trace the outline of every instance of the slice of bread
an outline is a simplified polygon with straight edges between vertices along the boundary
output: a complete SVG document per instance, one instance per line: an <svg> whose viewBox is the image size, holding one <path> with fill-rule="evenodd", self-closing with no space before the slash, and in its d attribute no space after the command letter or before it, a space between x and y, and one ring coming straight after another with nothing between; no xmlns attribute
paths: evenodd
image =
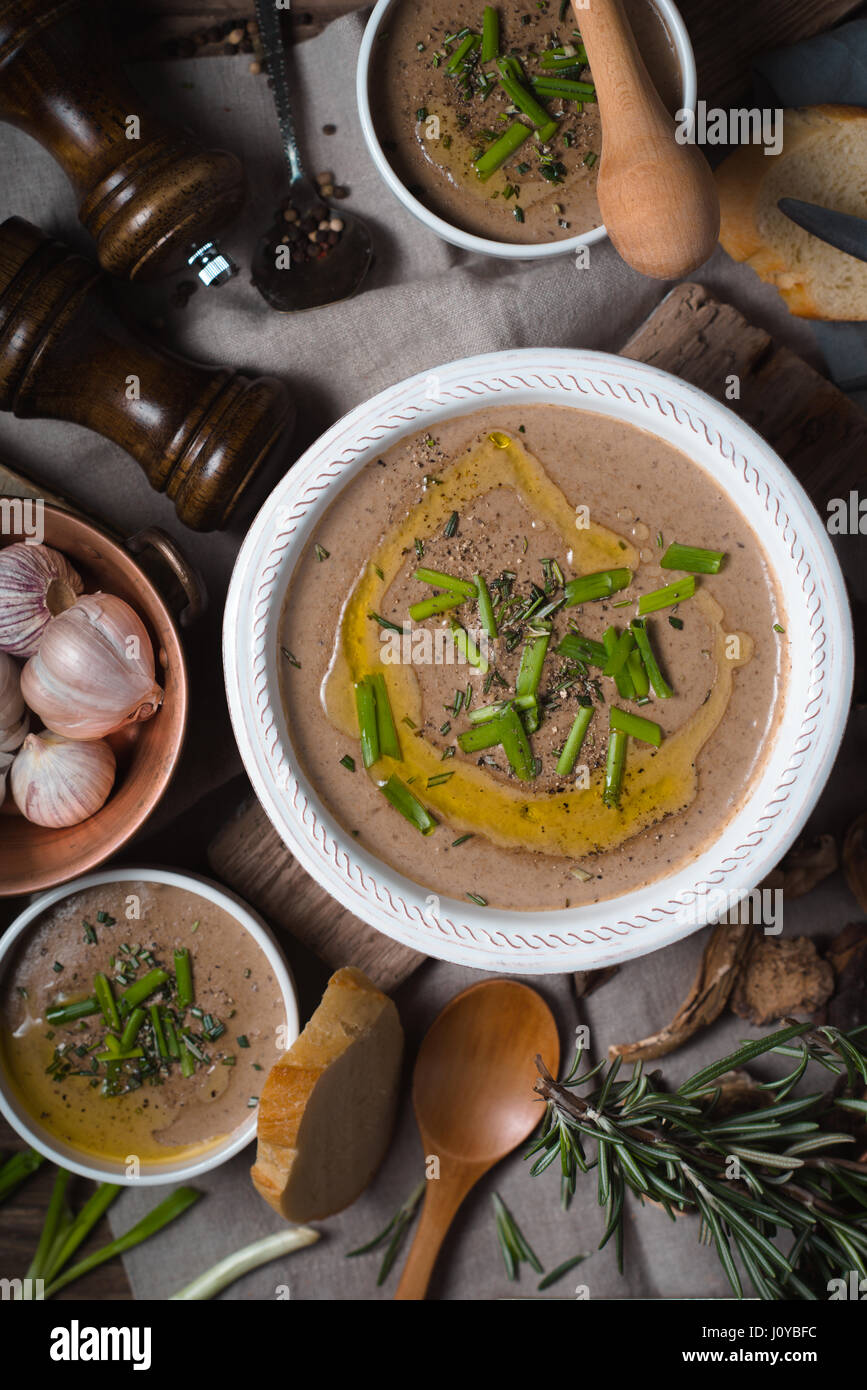
<svg viewBox="0 0 867 1390"><path fill-rule="evenodd" d="M403 1049L403 1033L395 1004L354 967L344 967L331 977L319 1006L296 1041L270 1071L261 1093L258 1114L258 1149L251 1176L260 1195L288 1221L301 1222L328 1217L352 1203L369 1183L385 1155L394 1124Z"/></svg>
<svg viewBox="0 0 867 1390"><path fill-rule="evenodd" d="M867 264L824 243L790 221L776 206L781 197L790 196L867 219L867 110L858 107L829 105L785 111L782 153L767 157L762 146L744 146L727 158L716 172L721 208L721 243L734 260L748 263L762 279L776 286L792 313L802 317L831 320L867 320Z"/></svg>

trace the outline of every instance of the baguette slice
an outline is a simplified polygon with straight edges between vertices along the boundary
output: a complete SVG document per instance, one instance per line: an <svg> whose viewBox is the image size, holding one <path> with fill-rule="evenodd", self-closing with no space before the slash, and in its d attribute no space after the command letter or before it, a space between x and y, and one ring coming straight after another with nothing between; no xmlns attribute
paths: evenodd
<svg viewBox="0 0 867 1390"><path fill-rule="evenodd" d="M776 206L780 197L790 196L861 217L867 217L867 110L858 107L828 105L785 111L782 153L767 157L762 146L743 146L727 158L716 172L721 208L721 244L735 261L746 262L764 280L775 286L795 316L831 320L867 320L867 264L824 243L792 223Z"/></svg>
<svg viewBox="0 0 867 1390"><path fill-rule="evenodd" d="M403 1048L403 1033L395 1004L354 967L344 967L331 977L319 1006L296 1041L270 1071L259 1101L257 1158L250 1175L261 1196L288 1221L301 1222L328 1217L352 1203L369 1183L385 1155L394 1124Z"/></svg>

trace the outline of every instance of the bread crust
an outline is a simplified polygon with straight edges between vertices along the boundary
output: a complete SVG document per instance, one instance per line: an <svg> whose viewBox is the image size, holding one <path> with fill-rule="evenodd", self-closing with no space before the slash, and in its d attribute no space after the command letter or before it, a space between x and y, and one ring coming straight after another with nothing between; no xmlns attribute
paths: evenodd
<svg viewBox="0 0 867 1390"><path fill-rule="evenodd" d="M298 1038L270 1071L259 1097L257 1158L250 1175L258 1192L279 1214L292 1221L321 1219L350 1204L366 1187L384 1157L394 1120L404 1037L396 1007L360 970L346 966L331 977L319 1006ZM368 1079L368 1104L374 1112L374 1134L364 1153L351 1151L353 1135L347 1134L346 1167L334 1184L343 1194L338 1206L303 1192L304 1159L315 1164L316 1120L311 1121L302 1135L315 1095L330 1071L355 1045L368 1043L377 1036L383 1071Z"/></svg>
<svg viewBox="0 0 867 1390"><path fill-rule="evenodd" d="M716 172L721 211L720 243L734 260L748 263L761 279L775 286L793 314L803 318L822 319L826 317L809 278L796 273L780 251L764 239L759 224L763 185L775 159L786 159L821 137L823 123L831 121L838 125L857 123L865 125L864 138L867 138L867 109L845 105L822 105L813 107L786 110L784 114L784 143L780 156L766 156L762 146L743 146L725 159Z"/></svg>

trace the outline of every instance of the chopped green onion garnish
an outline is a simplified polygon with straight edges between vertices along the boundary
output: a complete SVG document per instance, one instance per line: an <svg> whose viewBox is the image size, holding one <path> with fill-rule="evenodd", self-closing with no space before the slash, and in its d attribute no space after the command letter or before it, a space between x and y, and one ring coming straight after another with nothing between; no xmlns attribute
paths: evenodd
<svg viewBox="0 0 867 1390"><path fill-rule="evenodd" d="M608 807L616 807L619 803L622 788L627 742L627 733L613 727L609 730L603 800Z"/></svg>
<svg viewBox="0 0 867 1390"><path fill-rule="evenodd" d="M370 681L365 679L355 684L356 705L363 762L365 767L370 767L379 759L380 751L374 687Z"/></svg>
<svg viewBox="0 0 867 1390"><path fill-rule="evenodd" d="M61 1026L100 1012L100 1004L96 997L90 997L76 1002L64 1003L49 1007L46 1012L46 1022L52 1026Z"/></svg>
<svg viewBox="0 0 867 1390"><path fill-rule="evenodd" d="M94 978L94 992L99 1004L104 1021L109 1028L119 1031L121 1026L119 1013L110 982L103 973L97 973Z"/></svg>
<svg viewBox="0 0 867 1390"><path fill-rule="evenodd" d="M605 598L626 588L632 582L632 570L620 568L597 572L579 577L568 582L565 586L566 606L573 606Z"/></svg>
<svg viewBox="0 0 867 1390"><path fill-rule="evenodd" d="M655 656L651 646L645 623L640 619L635 619L631 625L638 650L651 685L655 694L660 698L670 698L674 693L662 675Z"/></svg>
<svg viewBox="0 0 867 1390"><path fill-rule="evenodd" d="M501 167L531 134L531 129L521 121L514 121L503 134L481 157L474 161L476 171L481 180L486 180Z"/></svg>
<svg viewBox="0 0 867 1390"><path fill-rule="evenodd" d="M456 73L470 53L482 42L480 36L470 33L463 39L447 63L447 70L452 73Z"/></svg>
<svg viewBox="0 0 867 1390"><path fill-rule="evenodd" d="M516 682L516 693L519 697L535 695L540 684L544 662L551 636L550 631L531 638L524 646L519 670Z"/></svg>
<svg viewBox="0 0 867 1390"><path fill-rule="evenodd" d="M452 620L449 626L458 651L467 663L484 674L489 670L489 664L478 648L468 632L456 620Z"/></svg>
<svg viewBox="0 0 867 1390"><path fill-rule="evenodd" d="M603 670L603 675L616 678L625 667L630 653L635 645L635 640L631 631L627 629L618 636L614 628L609 628L604 636L608 640L608 633L612 633L615 639ZM606 649L608 644L606 639Z"/></svg>
<svg viewBox="0 0 867 1390"><path fill-rule="evenodd" d="M498 745L502 742L506 727L503 721L509 706L505 705L501 713L496 717L477 724L472 728L461 733L458 737L458 744L462 751L468 753L477 752Z"/></svg>
<svg viewBox="0 0 867 1390"><path fill-rule="evenodd" d="M661 567L705 574L714 574L718 573L725 558L725 553L676 543L671 543L660 560Z"/></svg>
<svg viewBox="0 0 867 1390"><path fill-rule="evenodd" d="M609 717L611 729L619 730L654 746L659 747L662 740L662 731L658 724L641 716L620 709L615 706L611 708Z"/></svg>
<svg viewBox="0 0 867 1390"><path fill-rule="evenodd" d="M615 683L619 694L623 699L634 699L635 693L631 677L625 665L620 667L614 676ZM614 627L609 627L603 635L603 643L608 661L614 656L618 646L618 637Z"/></svg>
<svg viewBox="0 0 867 1390"><path fill-rule="evenodd" d="M162 1024L160 1005L152 1004L149 1008L151 1027L160 1060L168 1060L170 1054Z"/></svg>
<svg viewBox="0 0 867 1390"><path fill-rule="evenodd" d="M472 892L467 892L466 897L471 901L480 906L488 906L487 901L484 897Z"/></svg>
<svg viewBox="0 0 867 1390"><path fill-rule="evenodd" d="M595 100L596 88L592 83L574 80L560 73L554 75L548 75L532 78L533 89L542 96L561 98L565 100Z"/></svg>
<svg viewBox="0 0 867 1390"><path fill-rule="evenodd" d="M121 1037L120 1044L121 1052L128 1052L132 1047L147 1016L144 1009L137 1007L131 1013L125 1024Z"/></svg>
<svg viewBox="0 0 867 1390"><path fill-rule="evenodd" d="M425 568L419 568L414 571L413 577L421 582L450 591L466 598L472 598L476 596L476 588L475 584L445 573Z"/></svg>
<svg viewBox="0 0 867 1390"><path fill-rule="evenodd" d="M447 539L453 538L457 532L459 521L459 516L457 511L453 511L450 515L443 530L443 536Z"/></svg>
<svg viewBox="0 0 867 1390"><path fill-rule="evenodd" d="M518 778L523 781L532 780L536 773L535 762L522 721L516 710L511 706L497 722L502 725L502 745L512 768Z"/></svg>
<svg viewBox="0 0 867 1390"><path fill-rule="evenodd" d="M637 700L644 700L649 694L650 685L649 677L639 650L632 650L627 660L627 670L632 682Z"/></svg>
<svg viewBox="0 0 867 1390"><path fill-rule="evenodd" d="M591 640L576 632L568 632L563 638L557 648L558 653L572 660L599 667L603 667L607 660L607 654L604 646L600 643Z"/></svg>
<svg viewBox="0 0 867 1390"><path fill-rule="evenodd" d="M638 605L638 615L642 616L682 602L694 595L696 586L694 576L689 575L660 589L641 596Z"/></svg>
<svg viewBox="0 0 867 1390"><path fill-rule="evenodd" d="M464 601L463 597L451 591L444 594L432 597L412 605L409 610L410 617L415 622L422 622L429 618L440 614L460 605Z"/></svg>
<svg viewBox="0 0 867 1390"><path fill-rule="evenodd" d="M343 767L352 772L356 770L355 760L348 754L342 757L339 761Z"/></svg>
<svg viewBox="0 0 867 1390"><path fill-rule="evenodd" d="M545 130L553 124L556 129L556 122L552 122L552 118L543 105L537 101L532 92L528 90L514 77L505 74L501 76L499 85L509 98L512 104L527 116L540 131Z"/></svg>
<svg viewBox="0 0 867 1390"><path fill-rule="evenodd" d="M558 776L565 777L571 774L593 715L593 706L581 706L557 762L556 769Z"/></svg>
<svg viewBox="0 0 867 1390"><path fill-rule="evenodd" d="M485 6L483 13L483 26L480 58L482 63L490 62L499 55L499 19L497 11L491 6Z"/></svg>
<svg viewBox="0 0 867 1390"><path fill-rule="evenodd" d="M146 1000L155 990L168 981L169 977L168 972L160 967L152 970L121 993L120 1002L126 1010L131 1010Z"/></svg>
<svg viewBox="0 0 867 1390"><path fill-rule="evenodd" d="M481 574L474 575L480 621L483 628L489 638L494 639L498 636L498 629L489 590L486 582Z"/></svg>
<svg viewBox="0 0 867 1390"><path fill-rule="evenodd" d="M430 834L438 824L435 819L409 789L396 775L392 775L380 788L389 803L424 835Z"/></svg>
<svg viewBox="0 0 867 1390"><path fill-rule="evenodd" d="M375 673L372 678L374 690L377 728L380 754L398 760L402 757L384 675Z"/></svg>
<svg viewBox="0 0 867 1390"><path fill-rule="evenodd" d="M177 999L178 1007L182 1010L192 1005L194 996L193 990L190 952L186 947L174 951L174 961L177 989Z"/></svg>

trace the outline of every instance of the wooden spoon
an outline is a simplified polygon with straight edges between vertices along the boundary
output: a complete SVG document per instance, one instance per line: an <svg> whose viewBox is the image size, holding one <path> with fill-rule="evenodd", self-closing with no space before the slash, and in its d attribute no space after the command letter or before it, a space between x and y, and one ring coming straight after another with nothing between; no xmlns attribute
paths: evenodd
<svg viewBox="0 0 867 1390"><path fill-rule="evenodd" d="M439 1177L429 1179L419 1226L394 1298L401 1300L423 1300L442 1241L463 1199L480 1177L530 1135L543 1116L534 1088L537 1053L555 1073L559 1063L559 1042L555 1021L546 1003L536 991L509 979L478 983L455 997L437 1017L424 1039L416 1063L413 1082L413 1100L425 1155L439 1158Z"/></svg>
<svg viewBox="0 0 867 1390"><path fill-rule="evenodd" d="M586 0L586 7L573 0L573 8L594 80L602 120L603 144L597 188L598 202L609 237L623 259L646 276L677 279L691 272L710 257L718 240L720 221L718 195L711 170L697 145L677 142L675 122L664 106L649 75L620 0Z"/></svg>

